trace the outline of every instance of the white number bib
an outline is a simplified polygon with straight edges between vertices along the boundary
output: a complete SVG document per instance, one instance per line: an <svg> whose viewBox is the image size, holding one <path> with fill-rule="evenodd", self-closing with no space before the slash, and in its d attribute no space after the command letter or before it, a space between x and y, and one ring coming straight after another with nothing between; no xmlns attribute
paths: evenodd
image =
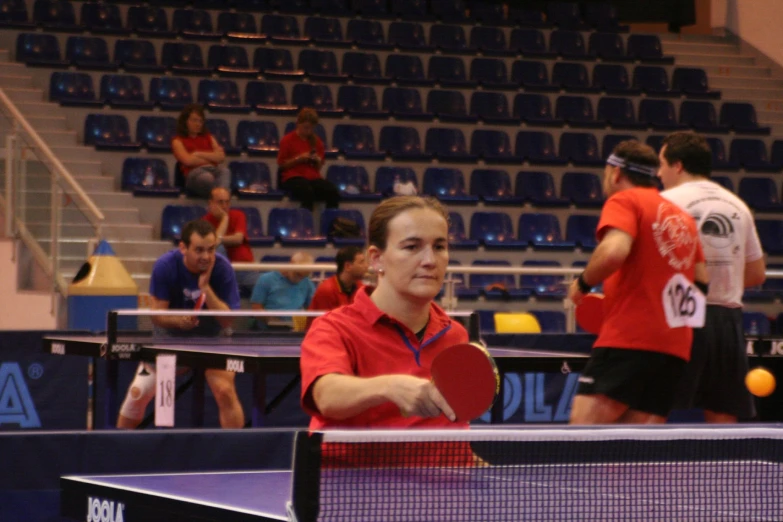
<svg viewBox="0 0 783 522"><path fill-rule="evenodd" d="M677 273L669 280L664 289L662 297L663 306L667 323L670 328L685 327L700 328L704 326L706 310L706 296L699 290L682 274Z"/></svg>

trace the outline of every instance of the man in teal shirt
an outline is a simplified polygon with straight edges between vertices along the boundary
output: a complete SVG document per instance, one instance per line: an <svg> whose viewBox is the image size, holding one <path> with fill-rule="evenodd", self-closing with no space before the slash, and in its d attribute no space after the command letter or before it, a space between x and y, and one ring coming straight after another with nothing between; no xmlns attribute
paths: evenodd
<svg viewBox="0 0 783 522"><path fill-rule="evenodd" d="M315 292L315 286L309 277L309 271L288 270L263 273L258 279L253 289L251 297L251 305L254 310L294 310L307 309ZM297 252L291 258L291 264L313 264L313 257L305 252ZM278 318L259 318L258 323L259 327L266 328L271 319L276 319L280 321L291 322L291 317L278 317Z"/></svg>

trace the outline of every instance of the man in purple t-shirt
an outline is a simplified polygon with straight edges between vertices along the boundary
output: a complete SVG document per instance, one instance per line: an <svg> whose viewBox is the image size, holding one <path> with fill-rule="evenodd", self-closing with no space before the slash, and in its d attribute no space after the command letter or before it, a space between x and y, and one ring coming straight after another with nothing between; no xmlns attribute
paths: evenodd
<svg viewBox="0 0 783 522"><path fill-rule="evenodd" d="M237 309L241 306L235 273L226 257L216 254L217 239L214 227L208 221L196 220L184 225L179 248L168 252L157 260L153 268L150 285L152 308L159 310L175 309L182 310L193 310L200 296L205 296L204 308L215 311ZM143 418L147 406L155 394L155 375L154 366L141 362L120 411L117 428L136 428ZM240 428L244 426L244 413L236 392L234 380L235 374L224 370L210 369L204 373L218 405L221 426L225 428ZM151 316L157 335L192 336L218 336L221 330L230 326L231 318L217 318L181 315L183 316Z"/></svg>

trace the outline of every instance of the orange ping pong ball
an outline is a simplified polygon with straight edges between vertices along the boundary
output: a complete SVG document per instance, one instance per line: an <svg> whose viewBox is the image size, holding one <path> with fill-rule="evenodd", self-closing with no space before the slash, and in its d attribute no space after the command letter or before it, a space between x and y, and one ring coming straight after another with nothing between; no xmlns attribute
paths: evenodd
<svg viewBox="0 0 783 522"><path fill-rule="evenodd" d="M748 389L752 394L758 397L766 397L772 394L776 386L776 381L774 376L771 372L764 368L758 367L748 372L745 379L745 382Z"/></svg>

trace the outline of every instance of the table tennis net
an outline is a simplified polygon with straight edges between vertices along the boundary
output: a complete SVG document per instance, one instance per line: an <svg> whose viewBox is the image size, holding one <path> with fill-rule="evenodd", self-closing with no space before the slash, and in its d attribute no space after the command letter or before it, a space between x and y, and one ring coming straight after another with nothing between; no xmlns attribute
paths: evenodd
<svg viewBox="0 0 783 522"><path fill-rule="evenodd" d="M298 434L295 446L291 519L299 522L322 521L560 521L651 521L674 520L703 521L783 521L783 428L690 429L668 428L479 430L459 431L335 431Z"/></svg>

